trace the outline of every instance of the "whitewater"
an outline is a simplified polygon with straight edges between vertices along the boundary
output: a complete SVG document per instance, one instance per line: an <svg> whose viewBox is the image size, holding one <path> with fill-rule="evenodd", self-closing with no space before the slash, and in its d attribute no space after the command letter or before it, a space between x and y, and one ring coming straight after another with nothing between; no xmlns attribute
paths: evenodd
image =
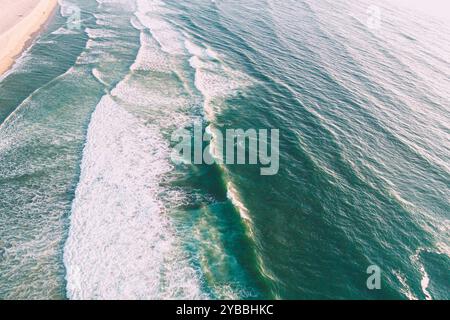
<svg viewBox="0 0 450 320"><path fill-rule="evenodd" d="M449 171L450 21L418 11L399 0L360 1L302 0L267 1L251 0L60 0L60 10L8 73L0 77L0 299L429 299L448 299L450 262ZM222 158L214 134L229 129L280 129L280 169L275 176L261 176L258 166L221 164L210 165L171 161L175 149L174 131L192 132L198 122L214 136L203 144L216 159ZM375 265L381 269L381 290L368 290L366 268ZM369 14L380 11L379 22Z"/></svg>
<svg viewBox="0 0 450 320"><path fill-rule="evenodd" d="M195 115L185 111L190 99L189 90L199 89L206 101L225 97L246 84L242 76L226 68L212 49L195 45L186 33L179 32L165 20L163 14L170 12L161 1L137 0L134 15L130 17L130 22L140 33L140 47L127 75L104 96L96 107L89 124L81 165L81 172L72 207L70 222L70 229L64 251L68 297L72 299L195 299L208 298L208 294L202 291L201 271L194 269L185 253L165 204L161 202L160 195L167 191L161 185L162 180L173 169L170 159L170 148L163 134L165 130L189 124L189 119ZM86 29L90 51L84 52L86 60L98 46L114 45L115 32L107 28L109 19L96 15L98 27ZM180 88L171 78L175 75L184 81L183 86L190 87L181 65L185 60L189 62L195 73L195 86L191 89ZM163 89L148 83L155 83L155 74L170 85ZM93 68L92 73L102 85L108 83L97 68ZM109 5L115 1L99 1L100 7ZM127 7L132 1L117 1Z"/></svg>

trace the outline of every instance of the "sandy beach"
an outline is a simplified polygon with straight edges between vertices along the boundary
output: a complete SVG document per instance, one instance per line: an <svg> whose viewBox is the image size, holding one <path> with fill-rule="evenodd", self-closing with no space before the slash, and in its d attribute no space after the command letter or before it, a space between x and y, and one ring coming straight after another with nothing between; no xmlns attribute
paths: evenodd
<svg viewBox="0 0 450 320"><path fill-rule="evenodd" d="M52 14L58 3L58 0L1 0L0 5L0 74L6 72L13 64L16 57L20 55L22 51L26 48L27 44L46 22Z"/></svg>

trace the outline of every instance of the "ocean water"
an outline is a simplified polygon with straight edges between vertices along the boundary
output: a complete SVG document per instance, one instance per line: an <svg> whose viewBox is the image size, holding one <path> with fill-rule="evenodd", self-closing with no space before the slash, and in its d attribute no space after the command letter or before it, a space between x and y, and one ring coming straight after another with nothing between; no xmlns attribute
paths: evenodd
<svg viewBox="0 0 450 320"><path fill-rule="evenodd" d="M225 0L60 0L60 11L9 72L0 78L0 299L450 299L450 19L422 12L399 1ZM274 176L262 176L256 165L192 165L171 162L172 133L179 128L190 128L199 119L217 129L280 129L280 171ZM366 269L373 264L381 269L381 289L368 290Z"/></svg>

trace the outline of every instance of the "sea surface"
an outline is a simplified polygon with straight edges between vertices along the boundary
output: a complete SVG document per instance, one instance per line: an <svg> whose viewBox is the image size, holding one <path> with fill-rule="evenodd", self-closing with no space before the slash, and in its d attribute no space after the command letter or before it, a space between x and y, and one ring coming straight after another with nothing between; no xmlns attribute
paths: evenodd
<svg viewBox="0 0 450 320"><path fill-rule="evenodd" d="M0 299L450 299L450 18L429 15L392 1L270 0L60 0L60 8L46 28L10 71L0 78ZM183 127L190 131L196 118L216 129L280 129L280 167L277 175L262 176L257 165L209 165L175 164L171 159L173 132ZM381 270L381 289L369 290L367 267L375 265Z"/></svg>

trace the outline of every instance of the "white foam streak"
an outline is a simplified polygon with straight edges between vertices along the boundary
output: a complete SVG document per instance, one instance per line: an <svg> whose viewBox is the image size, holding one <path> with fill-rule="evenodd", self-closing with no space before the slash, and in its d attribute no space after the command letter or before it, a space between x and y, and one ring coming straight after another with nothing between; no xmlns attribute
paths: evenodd
<svg viewBox="0 0 450 320"><path fill-rule="evenodd" d="M241 72L230 68L221 61L219 55L206 45L200 46L187 39L185 41L185 47L191 56L189 62L191 66L195 71L195 86L202 94L204 98L204 110L206 118L213 123L216 112L215 108L220 108L224 99L233 95L240 90L250 85L252 81L248 76ZM228 181L227 186L227 196L239 213L245 226L247 235L251 240L256 241L253 222L248 209L242 201L238 190L229 177L227 166L221 165L222 170L223 170ZM263 277L274 280L274 278L269 270L265 266L264 261L258 251L255 251L258 268ZM211 142L211 150L213 157L216 153L215 137L213 133L213 138Z"/></svg>
<svg viewBox="0 0 450 320"><path fill-rule="evenodd" d="M130 22L133 27L137 30L141 30L145 29L145 27L136 16L132 16L130 19Z"/></svg>
<svg viewBox="0 0 450 320"><path fill-rule="evenodd" d="M423 265L422 265L420 269L420 270L422 274L421 285L422 291L424 294L426 298L426 300L432 300L432 298L430 294L427 289L430 281L428 274L425 269Z"/></svg>
<svg viewBox="0 0 450 320"><path fill-rule="evenodd" d="M170 12L162 1L156 0L137 0L137 10L135 14L140 23L132 22L136 29L141 29L140 25L149 29L155 39L159 44L162 50L167 53L173 55L181 55L185 54L183 43L184 36L179 32L169 23L163 19L161 15Z"/></svg>
<svg viewBox="0 0 450 320"><path fill-rule="evenodd" d="M176 55L181 55L185 54L182 35L177 31L167 22L161 18L138 15L138 17L143 25L147 27L151 32L153 36L160 45L162 50L169 54Z"/></svg>
<svg viewBox="0 0 450 320"><path fill-rule="evenodd" d="M166 7L166 6L164 2L159 0L137 0L136 3L138 10L138 12L147 13L166 13L171 11Z"/></svg>
<svg viewBox="0 0 450 320"><path fill-rule="evenodd" d="M404 275L398 271L397 270L393 270L393 273L402 286L400 290L409 300L418 300L418 298L413 294L409 285L408 285Z"/></svg>
<svg viewBox="0 0 450 320"><path fill-rule="evenodd" d="M210 48L206 46L200 46L187 39L184 42L186 49L191 56L189 62L191 66L195 71L195 87L201 92L204 97L204 110L207 118L212 121L218 105L213 103L214 100L219 100L232 95L249 85L252 81L246 75L236 70L231 69L225 65L219 59L219 55Z"/></svg>
<svg viewBox="0 0 450 320"><path fill-rule="evenodd" d="M102 84L106 87L110 86L109 85L104 79L104 76L98 69L94 68L93 67L92 72L93 76Z"/></svg>
<svg viewBox="0 0 450 320"><path fill-rule="evenodd" d="M105 96L98 105L91 119L81 167L81 176L72 208L70 233L66 244L64 259L67 271L67 288L68 296L73 299L170 299L182 298L189 299L202 297L196 273L190 266L181 249L177 245L175 232L170 220L158 199L160 176L171 170L167 157L169 147L160 136L158 128L144 126L133 116L116 104L110 96Z"/></svg>
<svg viewBox="0 0 450 320"><path fill-rule="evenodd" d="M422 277L420 282L422 291L425 296L426 300L432 300L432 296L428 290L430 279L428 274L423 263L420 259L420 256L421 252L436 252L432 250L425 248L418 248L413 256L411 256L411 260L416 264L417 264Z"/></svg>
<svg viewBox="0 0 450 320"><path fill-rule="evenodd" d="M185 47L191 56L189 61L190 65L195 71L195 86L202 94L204 98L204 111L208 120L213 121L215 112L214 107L214 100L224 98L234 93L241 88L248 84L248 79L239 72L231 70L222 64L218 59L218 54L211 49L205 46L201 46L194 43L187 38L184 42ZM249 215L248 210L240 199L238 191L230 181L227 186L228 198L232 201L233 205L237 208L248 227L249 232L253 235L251 224L251 220ZM216 138L213 133L213 138L211 144L211 152L214 157L217 148L215 144ZM226 173L226 167L222 166L222 168Z"/></svg>
<svg viewBox="0 0 450 320"><path fill-rule="evenodd" d="M171 70L170 62L167 56L160 50L158 45L152 37L142 31L140 37L141 46L137 55L135 63L131 66L131 70L143 70L163 72L170 72Z"/></svg>

